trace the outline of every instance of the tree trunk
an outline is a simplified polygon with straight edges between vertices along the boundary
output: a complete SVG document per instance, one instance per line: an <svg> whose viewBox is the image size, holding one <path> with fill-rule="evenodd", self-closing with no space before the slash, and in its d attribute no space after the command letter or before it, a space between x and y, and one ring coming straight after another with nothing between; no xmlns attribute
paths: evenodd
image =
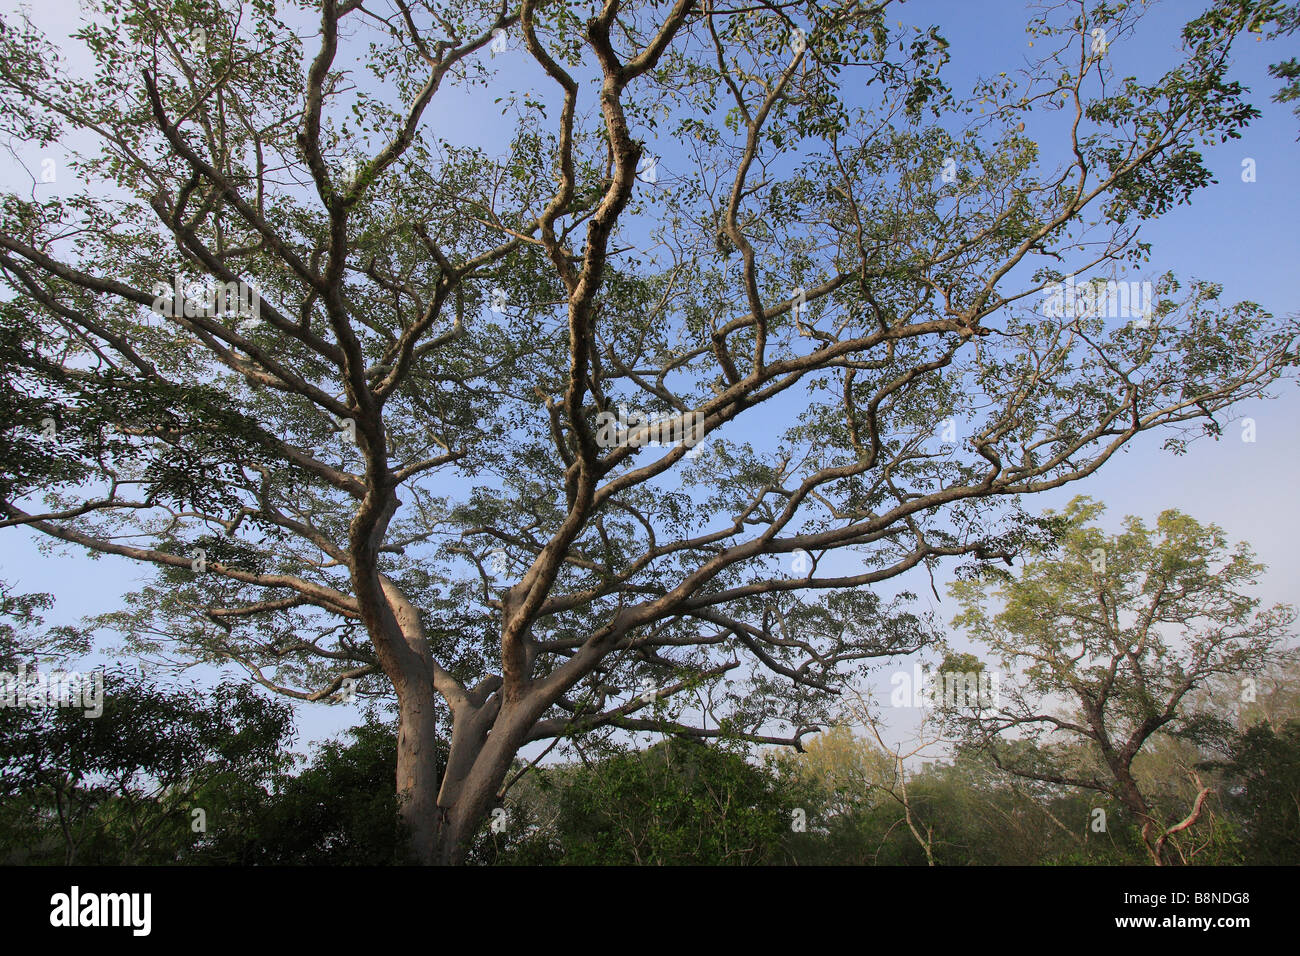
<svg viewBox="0 0 1300 956"><path fill-rule="evenodd" d="M430 862L437 865L460 865L465 863L475 832L495 803L504 775L495 773L493 767L483 765L476 761L470 774L456 782L454 787L447 787L449 780L444 781L444 792L435 808L436 820L434 843Z"/></svg>
<svg viewBox="0 0 1300 956"><path fill-rule="evenodd" d="M1119 796L1123 805L1142 821L1141 837L1153 864L1157 866L1163 866L1162 842L1158 839L1164 832L1164 827L1155 817L1152 810L1137 785L1128 766L1124 765L1115 770L1121 786Z"/></svg>
<svg viewBox="0 0 1300 956"><path fill-rule="evenodd" d="M441 866L462 866L466 861L481 815L476 816L471 820L462 807L455 806L447 808L441 808L441 812L432 863Z"/></svg>
<svg viewBox="0 0 1300 956"><path fill-rule="evenodd" d="M399 821L408 863L427 865L436 862L436 847L439 841L439 819L438 796L440 781L433 688L408 687L399 694L399 715L397 769L397 792L399 804Z"/></svg>
<svg viewBox="0 0 1300 956"><path fill-rule="evenodd" d="M432 862L441 865L460 865L464 863L479 826L495 805L516 753L523 740L523 722L517 719L518 713L498 717L497 707L475 709L459 716L454 727L446 771L437 801L438 823Z"/></svg>

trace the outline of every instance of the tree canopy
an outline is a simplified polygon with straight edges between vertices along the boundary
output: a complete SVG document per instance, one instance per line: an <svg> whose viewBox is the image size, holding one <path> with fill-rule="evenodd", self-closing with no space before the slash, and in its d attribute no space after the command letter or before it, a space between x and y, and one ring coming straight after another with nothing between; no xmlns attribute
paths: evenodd
<svg viewBox="0 0 1300 956"><path fill-rule="evenodd" d="M988 569L951 587L964 608L955 622L994 654L1011 678L1001 699L956 715L971 742L990 751L1000 767L1033 779L1082 788L1110 796L1143 821L1142 835L1154 862L1162 864L1167 840L1197 822L1209 790L1199 785L1194 804L1168 821L1139 783L1133 764L1158 732L1198 739L1225 722L1235 700L1241 700L1246 676L1260 673L1282 648L1297 615L1290 606L1265 607L1251 589L1263 569L1244 542L1230 548L1223 530L1171 509L1162 513L1153 527L1130 515L1121 534L1107 535L1093 522L1105 508L1082 496L1073 500L1060 516L1066 527L1058 548L1033 556L1018 574ZM1210 685L1222 679L1218 698L1195 707L1193 691ZM991 614L991 598L1001 606Z"/></svg>

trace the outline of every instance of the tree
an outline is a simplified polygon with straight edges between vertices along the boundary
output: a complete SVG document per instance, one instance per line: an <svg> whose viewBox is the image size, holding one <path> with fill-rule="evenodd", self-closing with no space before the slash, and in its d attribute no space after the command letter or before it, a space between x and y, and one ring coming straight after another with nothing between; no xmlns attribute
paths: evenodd
<svg viewBox="0 0 1300 956"><path fill-rule="evenodd" d="M0 707L0 797L4 797L4 840L17 862L58 862L64 864L104 864L175 863L186 846L201 840L215 809L201 797L243 787L271 775L282 762L281 747L293 733L291 708L245 684L224 683L205 693L197 687L160 687L153 679L119 668L103 676L102 713L96 716L71 707Z"/></svg>
<svg viewBox="0 0 1300 956"><path fill-rule="evenodd" d="M873 801L877 791L894 773L895 765L891 756L856 735L847 723L836 723L808 741L801 753L785 755L777 760L794 776L827 795L823 811L831 815L843 814Z"/></svg>
<svg viewBox="0 0 1300 956"><path fill-rule="evenodd" d="M615 753L586 766L547 769L549 787L556 788L554 820L532 838L556 844L558 862L577 865L755 865L785 862L784 840L791 835L798 791L763 767L749 763L741 752L687 738L668 739L646 750Z"/></svg>
<svg viewBox="0 0 1300 956"><path fill-rule="evenodd" d="M847 709L858 724L869 730L881 753L888 754L892 764L890 772L873 786L885 794L902 809L903 821L923 853L928 866L935 866L934 845L934 827L918 817L914 796L909 793L909 784L916 776L907 766L907 762L918 760L932 748L945 742L942 730L937 726L930 711L923 711L919 723L910 740L891 746L886 744L881 733L881 721L874 711L875 703L871 698L854 693ZM944 673L948 668L940 667L940 673ZM904 753L905 746L912 748Z"/></svg>
<svg viewBox="0 0 1300 956"><path fill-rule="evenodd" d="M1271 865L1294 865L1300 861L1300 720L1291 720L1277 730L1268 723L1255 724L1238 737L1227 760L1216 765L1230 781L1225 800L1243 819L1248 863Z"/></svg>
<svg viewBox="0 0 1300 956"><path fill-rule="evenodd" d="M69 625L47 626L42 612L51 609L55 602L54 596L47 593L17 593L11 583L0 579L0 672L14 673L22 665L38 666L42 663L53 664L68 661L89 650L91 637L82 629Z"/></svg>
<svg viewBox="0 0 1300 956"><path fill-rule="evenodd" d="M1284 103L1300 100L1300 60L1294 57L1269 65L1270 75L1283 81L1280 90L1272 97L1275 101ZM1279 5L1273 16L1265 22L1270 26L1269 35L1273 38L1294 34L1300 27L1300 4ZM1300 103L1292 110L1300 117Z"/></svg>
<svg viewBox="0 0 1300 956"><path fill-rule="evenodd" d="M205 798L221 807L206 837L190 856L197 862L227 865L377 865L394 863L405 849L398 841L397 804L395 785L396 729L372 713L364 723L347 731L348 741L326 741L294 772L285 770L265 779L247 779L239 787L226 782Z"/></svg>
<svg viewBox="0 0 1300 956"><path fill-rule="evenodd" d="M68 147L75 194L7 193L0 200L2 414L0 524L157 569L157 579L106 619L141 652L241 666L257 683L305 701L394 696L398 714L397 791L414 861L462 862L522 747L605 728L796 745L825 721L837 682L928 639L923 622L869 588L947 557L1001 560L1048 533L1018 498L1087 477L1139 433L1161 428L1174 451L1294 371L1294 328L1253 304L1221 305L1217 285L1162 279L1141 321L1115 324L1101 307L1035 308L1073 276L1085 286L1149 255L1136 230L1212 180L1197 145L1235 137L1259 113L1228 73L1233 42L1266 14L1253 0L1216 0L1182 32L1185 61L1162 76L1114 78L1098 35L1117 41L1140 28L1137 6L1065 3L1033 18L1030 68L955 95L942 79L948 44L936 28L895 26L883 3L606 2L592 7L535 0L324 0L310 9L264 0L102 0L75 37L95 60L94 76L73 76L53 43L17 14L0 23L2 129L37 150ZM434 99L488 116L479 86L507 64L526 92L503 97L508 154L500 157L426 116ZM1072 120L1025 131L1048 109Z"/></svg>
<svg viewBox="0 0 1300 956"><path fill-rule="evenodd" d="M1010 675L1001 700L963 712L958 718L969 740L988 750L1001 768L1024 777L1091 790L1113 798L1141 821L1143 841L1153 864L1167 862L1166 844L1198 822L1209 794L1194 767L1187 768L1197 787L1194 802L1169 820L1139 784L1133 763L1159 733L1196 737L1212 714L1194 711L1188 695L1220 676L1248 674L1262 669L1295 619L1295 612L1284 604L1266 608L1248 592L1263 569L1243 542L1230 549L1223 531L1174 510L1164 511L1151 529L1136 517L1125 518L1124 531L1110 537L1092 523L1105 509L1086 497L1076 497L1058 517L1065 527L1057 549L1033 553L1018 574L985 568L951 586L963 609L954 622L995 654ZM1003 739L1015 733L1040 746L1010 751ZM1082 754L1063 745L1064 741L1086 744ZM994 615L988 605L995 596L1002 608Z"/></svg>

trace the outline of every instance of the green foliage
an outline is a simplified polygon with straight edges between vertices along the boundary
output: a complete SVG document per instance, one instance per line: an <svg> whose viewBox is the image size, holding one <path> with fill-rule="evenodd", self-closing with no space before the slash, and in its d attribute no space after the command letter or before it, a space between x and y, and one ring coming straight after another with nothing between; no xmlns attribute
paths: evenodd
<svg viewBox="0 0 1300 956"><path fill-rule="evenodd" d="M1300 100L1300 60L1293 56L1270 65L1269 70L1270 75L1283 82L1273 99L1277 102L1285 103ZM1270 38L1293 35L1300 26L1300 4L1293 3L1288 5L1275 4L1270 18L1271 26L1269 33ZM1262 26L1258 23L1251 28L1256 32L1262 32ZM1295 115L1300 118L1300 102L1294 108Z"/></svg>
<svg viewBox="0 0 1300 956"><path fill-rule="evenodd" d="M1228 784L1223 801L1240 820L1246 863L1271 865L1300 865L1300 720L1291 720L1278 729L1264 722L1250 727L1233 744L1228 760L1214 765L1221 770Z"/></svg>
<svg viewBox="0 0 1300 956"><path fill-rule="evenodd" d="M363 723L347 731L348 742L330 741L321 745L296 773L286 771L265 782L243 780L240 789L214 788L207 797L219 808L208 836L192 851L191 862L230 865L374 865L394 863L400 855L396 794L396 732L392 723L379 720L372 712Z"/></svg>
<svg viewBox="0 0 1300 956"><path fill-rule="evenodd" d="M553 823L535 833L533 845L520 849L512 862L536 862L541 855L536 842L549 846L553 862L576 865L753 865L783 862L794 810L802 806L795 790L733 749L672 737L644 751L622 752L591 764L542 771L533 787L534 801L544 800L553 814Z"/></svg>
<svg viewBox="0 0 1300 956"><path fill-rule="evenodd" d="M166 688L129 670L109 670L104 677L102 715L91 718L80 708L0 707L0 798L2 802L0 845L10 863L177 863L192 840L193 809L204 809L203 797L246 786L273 771L285 758L280 748L292 734L291 710L285 702L268 699L245 684L223 683L208 691L197 687Z"/></svg>
<svg viewBox="0 0 1300 956"><path fill-rule="evenodd" d="M1104 506L1079 496L1059 516L1065 521L1057 546L1031 552L1019 575L983 573L955 583L950 587L963 609L953 622L990 649L1011 674L1008 701L958 718L963 738L993 755L1000 766L1029 779L1077 787L1110 796L1143 821L1144 836L1154 858L1160 835L1189 811L1201 786L1190 792L1158 782L1180 780L1197 760L1195 747L1210 747L1232 728L1213 708L1239 705L1228 681L1260 673L1285 641L1296 613L1288 605L1266 607L1250 592L1263 569L1244 542L1231 547L1223 530L1171 509L1160 514L1154 528L1130 515L1119 534L1107 535L1095 522ZM1154 784L1142 780L1142 769L1172 737L1193 748L1191 758L1170 764ZM1183 858L1196 851L1194 837L1182 832L1170 845ZM1201 700L1192 692L1214 687L1224 692L1216 701Z"/></svg>
<svg viewBox="0 0 1300 956"><path fill-rule="evenodd" d="M503 832L480 831L469 860L478 865L796 865L922 866L927 858L904 822L902 805L886 791L893 782L891 758L842 727L809 740L805 753L754 762L733 748L674 738L644 751L620 751L582 763L536 767L523 776L507 798ZM76 862L217 865L382 865L402 861L395 799L395 728L372 713L343 739L322 744L310 758L281 757L231 767L238 754L268 754L255 725L217 741L200 767L190 758L184 787L95 789L86 781L58 797L49 786L15 787L12 769L3 778L11 788L0 802L0 848L5 862L62 863L68 854L56 820L61 806L76 838ZM914 815L931 834L936 865L1139 865L1147 861L1139 822L1120 805L1069 788L1028 782L998 771L983 753L961 750L950 760L929 764L910 774L907 793ZM1300 825L1294 797L1300 789L1300 720L1277 730L1263 723L1234 738L1229 759L1204 766L1223 795L1197 836L1196 864L1293 864L1300 861ZM173 759L159 741L138 740L93 762L116 775L143 779L146 765L167 777ZM116 717L118 729L137 726L150 709L147 697ZM1143 777L1176 786L1177 773L1148 762ZM191 807L205 808L208 832L196 835L189 828ZM1097 807L1107 811L1104 832L1091 827ZM806 832L792 829L794 809L803 810ZM30 742L7 736L7 750Z"/></svg>

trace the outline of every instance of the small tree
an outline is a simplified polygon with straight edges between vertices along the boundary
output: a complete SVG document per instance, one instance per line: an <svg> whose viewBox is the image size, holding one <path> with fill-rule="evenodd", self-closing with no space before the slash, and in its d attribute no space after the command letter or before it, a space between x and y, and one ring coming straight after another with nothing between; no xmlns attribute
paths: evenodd
<svg viewBox="0 0 1300 956"><path fill-rule="evenodd" d="M910 740L891 746L885 743L881 730L881 721L873 709L873 699L852 691L845 710L853 721L869 731L881 754L886 755L890 765L888 773L872 785L872 789L885 794L901 808L904 822L924 854L928 866L935 866L934 845L934 827L923 821L917 811L915 800L909 792L909 783L915 776L916 770L907 766L908 761L916 761L933 748L942 746L945 741L939 715L927 709L922 711L920 721Z"/></svg>
<svg viewBox="0 0 1300 956"><path fill-rule="evenodd" d="M838 722L806 742L802 752L781 755L777 761L784 769L798 779L812 785L825 799L819 810L828 815L841 815L861 808L872 803L878 787L894 773L894 762L891 756L855 734L847 722Z"/></svg>
<svg viewBox="0 0 1300 956"><path fill-rule="evenodd" d="M1245 593L1262 571L1244 542L1229 550L1224 531L1173 510L1161 513L1154 529L1129 516L1121 533L1110 537L1091 524L1104 507L1080 496L1057 517L1062 533L1059 549L1036 551L1018 574L985 567L951 586L963 609L954 622L995 653L1011 674L999 702L959 715L964 734L989 751L1002 769L1026 777L1084 788L1110 796L1141 820L1143 841L1153 864L1166 863L1166 843L1198 821L1209 793L1198 781L1197 797L1176 822L1166 819L1139 785L1133 769L1134 760L1156 733L1193 732L1202 715L1185 706L1192 691L1218 675L1238 675L1262 668L1294 619L1294 610L1282 604L1262 610L1258 599ZM1067 749L1053 745L1062 739L1084 742L1089 760L1066 762ZM1021 734L1041 746L1010 749L1003 738ZM987 602L996 595L1002 610L991 614Z"/></svg>

